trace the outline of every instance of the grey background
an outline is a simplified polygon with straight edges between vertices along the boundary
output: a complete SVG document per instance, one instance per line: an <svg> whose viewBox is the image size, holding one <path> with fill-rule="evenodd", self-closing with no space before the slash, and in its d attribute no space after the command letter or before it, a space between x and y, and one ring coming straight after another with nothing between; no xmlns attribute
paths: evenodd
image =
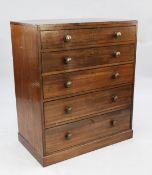
<svg viewBox="0 0 152 175"><path fill-rule="evenodd" d="M151 114L152 94L152 14L152 4L151 0L102 0L78 0L74 1L70 0L28 0L24 1L18 0L0 0L0 83L0 156L0 171L2 175L13 173L16 175L29 174L37 175L42 174L54 174L52 175L61 174L66 175L87 173L88 174L99 174L103 173L105 175L116 174L118 175L123 173L124 175L138 173L138 175L143 174L147 175L152 174L151 161L152 163L152 130L151 126L152 118ZM134 139L101 149L97 151L80 156L75 158L43 169L37 162L17 141L17 127L14 86L12 58L11 46L10 27L9 21L13 20L36 19L52 19L55 18L91 18L138 19L138 41L137 54L136 77L134 113Z"/></svg>

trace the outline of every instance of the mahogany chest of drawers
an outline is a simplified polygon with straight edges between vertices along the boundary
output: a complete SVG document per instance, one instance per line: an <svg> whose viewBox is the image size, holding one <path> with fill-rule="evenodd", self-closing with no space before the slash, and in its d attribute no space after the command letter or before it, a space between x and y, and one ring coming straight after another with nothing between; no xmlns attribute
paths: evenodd
<svg viewBox="0 0 152 175"><path fill-rule="evenodd" d="M133 133L132 127L133 96L136 53L136 40L137 21L106 21L99 19L77 20L50 20L15 22L11 22L12 45L14 65L15 86L19 133L19 140L33 155L43 166L49 165L111 144L131 138Z"/></svg>

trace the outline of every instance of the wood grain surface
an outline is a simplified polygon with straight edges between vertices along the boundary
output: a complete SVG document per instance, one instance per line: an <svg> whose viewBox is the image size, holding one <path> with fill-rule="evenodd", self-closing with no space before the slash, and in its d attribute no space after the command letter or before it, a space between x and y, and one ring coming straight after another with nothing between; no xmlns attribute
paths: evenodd
<svg viewBox="0 0 152 175"><path fill-rule="evenodd" d="M126 65L122 65L109 67L104 68L87 70L83 71L79 71L70 73L59 74L55 75L45 76L43 78L43 86L44 98L50 98L72 94L81 93L87 91L101 88L117 86L119 85L131 83L133 82L133 77L134 65L132 64L124 64ZM65 86L66 82L67 84L68 82L72 83L71 87L67 88ZM112 77L119 72L119 76L115 79Z"/></svg>
<svg viewBox="0 0 152 175"><path fill-rule="evenodd" d="M49 52L43 53L41 54L42 60L42 71L43 75L54 73L69 71L78 70L86 68L93 68L96 66L102 66L106 65L107 66L111 65L115 63L119 64L122 63L129 61L134 61L135 48L136 47L132 44L128 45L120 45L108 47L99 47L86 49L72 50L65 51ZM66 65L65 59L67 58L70 57L71 61L67 64ZM116 52L120 52L120 56L116 57L115 54Z"/></svg>
<svg viewBox="0 0 152 175"><path fill-rule="evenodd" d="M131 105L132 93L132 85L128 85L130 86L125 86L108 90L99 91L82 95L53 101L47 102L44 103L45 124L45 127L49 128L48 127L62 123L69 122L69 121L77 119L77 120L88 117L88 115L91 115L96 114L100 112L104 112L110 110L115 110L123 108L127 106ZM72 107L72 112L70 113L66 113L67 106L68 107ZM118 96L118 100L115 102L112 101L113 96Z"/></svg>
<svg viewBox="0 0 152 175"><path fill-rule="evenodd" d="M67 30L47 31L42 31L41 34L41 39L42 49L46 49L59 50L59 49L66 50L73 48L89 47L99 45L105 43L115 43L119 44L121 42L135 42L136 36L136 28L133 26L129 27L115 27L111 28L89 29ZM65 42L64 39L64 38L66 35L70 35L72 38L73 39L69 42ZM122 36L118 39L115 38L115 33L117 32L121 32L122 34Z"/></svg>
<svg viewBox="0 0 152 175"><path fill-rule="evenodd" d="M126 130L130 129L130 109L126 109L124 110L118 111L97 116L87 119L76 122L71 123L56 127L48 129L45 131L46 149L46 155L47 155L55 151L67 148L76 145L83 144L89 141L113 134ZM66 134L71 134L71 139L66 139ZM116 122L114 126L112 122Z"/></svg>
<svg viewBox="0 0 152 175"><path fill-rule="evenodd" d="M11 24L12 42L13 58L14 66L15 86L16 100L18 120L19 133L32 145L33 149L43 156L43 128L41 115L43 110L41 104L42 97L41 92L41 75L39 61L38 38L37 27L32 26L12 25Z"/></svg>

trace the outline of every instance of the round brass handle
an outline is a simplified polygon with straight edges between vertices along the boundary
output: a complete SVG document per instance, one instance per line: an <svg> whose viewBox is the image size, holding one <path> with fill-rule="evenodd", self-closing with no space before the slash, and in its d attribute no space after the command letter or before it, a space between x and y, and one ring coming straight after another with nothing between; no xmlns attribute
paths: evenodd
<svg viewBox="0 0 152 175"><path fill-rule="evenodd" d="M117 71L117 73L114 73L112 76L113 79L116 79L120 77L120 75Z"/></svg>
<svg viewBox="0 0 152 175"><path fill-rule="evenodd" d="M115 38L117 39L121 38L122 34L121 32L115 32L114 35Z"/></svg>
<svg viewBox="0 0 152 175"><path fill-rule="evenodd" d="M70 88L72 86L72 82L71 81L67 81L64 85L66 88Z"/></svg>
<svg viewBox="0 0 152 175"><path fill-rule="evenodd" d="M114 58L115 57L119 57L121 54L121 52L119 51L117 51L113 53Z"/></svg>
<svg viewBox="0 0 152 175"><path fill-rule="evenodd" d="M67 106L65 110L66 112L68 114L72 112L72 107L68 106L68 108Z"/></svg>
<svg viewBox="0 0 152 175"><path fill-rule="evenodd" d="M72 139L72 133L68 132L67 134L66 132L65 139L68 140Z"/></svg>
<svg viewBox="0 0 152 175"><path fill-rule="evenodd" d="M118 100L118 96L113 96L112 98L112 102L116 102Z"/></svg>
<svg viewBox="0 0 152 175"><path fill-rule="evenodd" d="M111 123L111 124L113 127L117 125L117 121L116 120L112 120Z"/></svg>
<svg viewBox="0 0 152 175"><path fill-rule="evenodd" d="M72 60L72 58L70 57L65 57L64 62L65 64L69 64Z"/></svg>
<svg viewBox="0 0 152 175"><path fill-rule="evenodd" d="M70 42L72 39L71 35L66 35L64 38L64 42Z"/></svg>

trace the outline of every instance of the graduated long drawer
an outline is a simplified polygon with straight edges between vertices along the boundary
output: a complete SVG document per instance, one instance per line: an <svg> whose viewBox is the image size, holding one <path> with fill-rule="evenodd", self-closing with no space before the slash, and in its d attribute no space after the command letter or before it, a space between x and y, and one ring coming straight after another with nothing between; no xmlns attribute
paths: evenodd
<svg viewBox="0 0 152 175"><path fill-rule="evenodd" d="M64 149L73 146L86 143L87 142L96 139L123 131L128 130L131 128L130 121L131 123L131 113L130 109L124 109L126 110L122 110L111 113L108 113L103 115L99 115L92 118L87 119L56 127L45 130L45 140L46 144L45 153L46 155L58 150Z"/></svg>
<svg viewBox="0 0 152 175"><path fill-rule="evenodd" d="M88 117L90 115L95 114L101 112L106 112L110 110L115 110L123 108L127 106L130 106L132 101L132 85L128 85L130 86L125 86L108 90L99 91L78 96L64 99L56 100L44 103L45 126L47 128L53 125L55 125L71 121Z"/></svg>
<svg viewBox="0 0 152 175"><path fill-rule="evenodd" d="M129 61L134 61L135 57L135 48L134 44L122 45L112 46L108 47L108 46L85 49L75 49L77 50L72 49L72 50L48 52L44 53L41 53L42 65L42 73L46 75L47 74L56 73L60 72L76 70L100 66L103 66L111 64L117 64Z"/></svg>
<svg viewBox="0 0 152 175"><path fill-rule="evenodd" d="M81 71L74 72L70 73L66 73L54 75L46 76L43 77L43 90L44 98L50 98L69 95L76 94L96 89L108 87L109 88L118 85L120 85L134 82L133 81L134 73L134 65L132 64L125 64L127 65L122 65L109 67L96 69Z"/></svg>
<svg viewBox="0 0 152 175"><path fill-rule="evenodd" d="M126 42L127 43L136 41L136 27L134 26L130 26L132 27L119 27L103 28L85 29L69 30L65 30L45 31L41 31L41 45L42 49L48 49L57 50L61 49L65 50L73 48L80 48L94 46L100 45L105 43L112 44L110 43L118 44L122 42Z"/></svg>

